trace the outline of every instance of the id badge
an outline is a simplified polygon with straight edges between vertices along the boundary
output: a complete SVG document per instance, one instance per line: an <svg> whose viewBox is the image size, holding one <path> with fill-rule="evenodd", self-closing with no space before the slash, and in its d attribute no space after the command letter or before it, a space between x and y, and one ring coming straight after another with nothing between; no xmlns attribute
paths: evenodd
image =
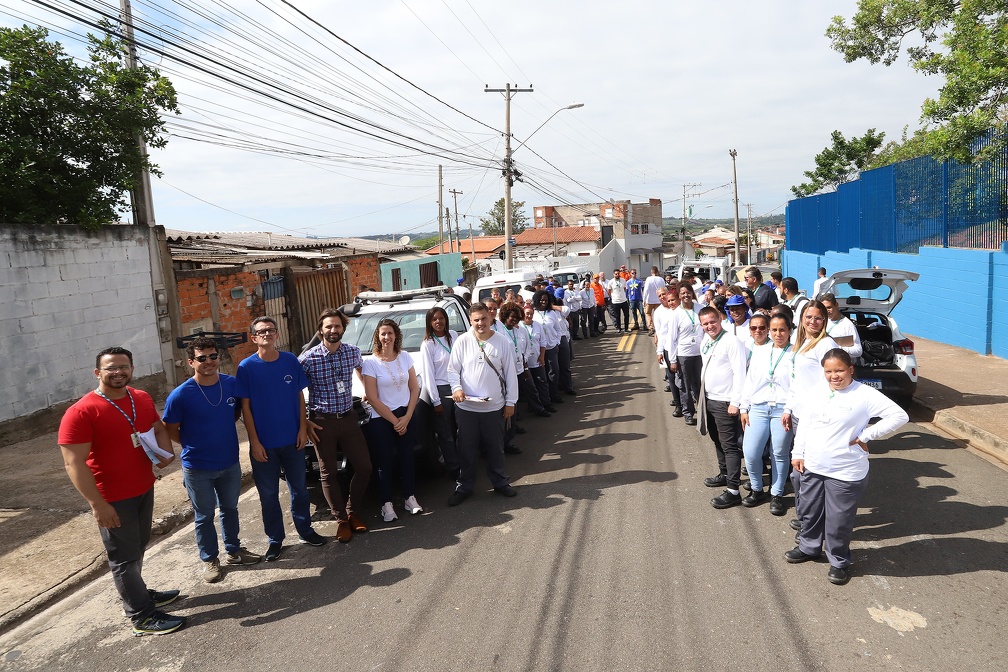
<svg viewBox="0 0 1008 672"><path fill-rule="evenodd" d="M131 438L134 448L141 448L141 444L139 436L136 432L131 433Z"/></svg>
<svg viewBox="0 0 1008 672"><path fill-rule="evenodd" d="M346 386L344 381L340 380L336 382L336 387L339 394L344 394L346 391Z"/></svg>
<svg viewBox="0 0 1008 672"><path fill-rule="evenodd" d="M477 362L482 363L485 361L485 358L483 354L482 353L478 356L477 361Z"/></svg>

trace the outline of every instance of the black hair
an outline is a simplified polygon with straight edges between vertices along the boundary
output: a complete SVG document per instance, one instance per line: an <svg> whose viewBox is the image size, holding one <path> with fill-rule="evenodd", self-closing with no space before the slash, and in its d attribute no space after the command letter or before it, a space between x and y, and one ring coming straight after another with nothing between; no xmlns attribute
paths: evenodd
<svg viewBox="0 0 1008 672"><path fill-rule="evenodd" d="M218 351L217 342L213 339L204 335L200 335L189 342L186 348L187 356L189 360L194 360L196 356L195 351L198 350L206 350L213 349L214 351Z"/></svg>
<svg viewBox="0 0 1008 672"><path fill-rule="evenodd" d="M824 356L821 361L821 363L824 367L827 361L833 359L839 360L844 366L849 367L853 365L852 360L848 352L841 348L831 348Z"/></svg>
<svg viewBox="0 0 1008 672"><path fill-rule="evenodd" d="M113 346L104 349L97 354L95 362L95 367L96 369L100 368L100 362L102 357L108 355L125 355L129 360L131 368L133 365L133 359L131 351L119 346Z"/></svg>

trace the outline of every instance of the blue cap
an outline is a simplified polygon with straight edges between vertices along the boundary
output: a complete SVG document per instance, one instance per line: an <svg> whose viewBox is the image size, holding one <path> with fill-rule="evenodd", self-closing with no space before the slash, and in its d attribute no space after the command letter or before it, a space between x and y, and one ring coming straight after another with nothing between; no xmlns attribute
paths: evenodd
<svg viewBox="0 0 1008 672"><path fill-rule="evenodd" d="M717 279L714 284L717 285L722 285L724 284L721 279Z"/></svg>
<svg viewBox="0 0 1008 672"><path fill-rule="evenodd" d="M726 301L725 306L728 307L743 305L746 305L743 296L735 294Z"/></svg>
<svg viewBox="0 0 1008 672"><path fill-rule="evenodd" d="M456 282L460 285L464 282L464 278L457 278Z"/></svg>

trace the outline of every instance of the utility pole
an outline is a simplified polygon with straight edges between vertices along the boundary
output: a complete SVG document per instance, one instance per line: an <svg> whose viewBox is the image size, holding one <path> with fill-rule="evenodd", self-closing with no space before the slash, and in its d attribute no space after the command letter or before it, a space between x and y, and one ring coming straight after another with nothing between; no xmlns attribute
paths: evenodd
<svg viewBox="0 0 1008 672"><path fill-rule="evenodd" d="M459 253L461 253L461 239L459 233L458 217L457 200L457 196L462 194L463 192L454 189L450 189L449 193L453 196L455 209L456 241ZM450 221L449 224L450 227Z"/></svg>
<svg viewBox="0 0 1008 672"><path fill-rule="evenodd" d="M449 245L449 252L451 253L455 252L455 247L453 244L450 209L445 205L444 212L444 217L448 224L447 228L447 232Z"/></svg>
<svg viewBox="0 0 1008 672"><path fill-rule="evenodd" d="M505 154L503 170L505 185L505 219L504 226L505 248L505 270L513 270L513 254L510 243L512 232L512 212L511 189L513 185L515 174L512 163L511 154L510 107L512 94L523 92L533 92L531 86L526 89L512 88L511 83L506 83L506 87L502 89L491 89L485 86L485 93L503 93L505 97Z"/></svg>
<svg viewBox="0 0 1008 672"><path fill-rule="evenodd" d="M141 169L138 177L138 185L136 189L131 190L135 224L151 227L155 226L155 221L152 202L152 193L149 172L145 169ZM137 69L137 63L130 0L120 0L120 21L127 44L126 62L129 69ZM147 153L145 142L139 132L133 131L133 138L141 157L146 159Z"/></svg>
<svg viewBox="0 0 1008 672"><path fill-rule="evenodd" d="M747 210L747 258L746 263L752 266L752 208L753 204L748 203L746 204Z"/></svg>
<svg viewBox="0 0 1008 672"><path fill-rule="evenodd" d="M730 149L729 153L732 159L733 165L733 180L734 202L734 222L735 228L734 232L735 246L735 265L740 265L739 246L739 219L737 179L736 162L737 153L735 149Z"/></svg>
<svg viewBox="0 0 1008 672"><path fill-rule="evenodd" d="M443 206L443 168L440 163L438 166L438 213L439 235L439 255L443 250L444 235L442 210Z"/></svg>
<svg viewBox="0 0 1008 672"><path fill-rule="evenodd" d="M466 218L468 221L470 237L471 247L471 264L475 266L475 249L474 236L472 224L472 216Z"/></svg>
<svg viewBox="0 0 1008 672"><path fill-rule="evenodd" d="M700 193L692 193L688 194L686 190L702 186L702 183L688 183L683 185L683 204L682 227L681 233L682 237L682 259L681 264L684 264L688 262L687 252L686 229L687 225L687 209L686 200L688 196L698 196Z"/></svg>

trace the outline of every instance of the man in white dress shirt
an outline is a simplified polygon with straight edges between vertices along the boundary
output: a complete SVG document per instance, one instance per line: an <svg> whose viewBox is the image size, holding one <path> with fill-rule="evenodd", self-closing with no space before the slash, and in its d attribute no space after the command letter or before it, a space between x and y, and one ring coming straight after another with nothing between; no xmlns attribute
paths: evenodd
<svg viewBox="0 0 1008 672"><path fill-rule="evenodd" d="M518 396L518 388L513 345L503 333L496 333L491 329L492 321L486 306L476 303L470 309L471 329L459 337L453 346L448 368L448 374L456 407L456 419L458 430L456 444L459 452L460 472L455 491L448 500L449 507L460 504L472 495L481 448L486 452L487 474L496 493L510 498L517 494L504 470L504 447L505 423L511 421Z"/></svg>

